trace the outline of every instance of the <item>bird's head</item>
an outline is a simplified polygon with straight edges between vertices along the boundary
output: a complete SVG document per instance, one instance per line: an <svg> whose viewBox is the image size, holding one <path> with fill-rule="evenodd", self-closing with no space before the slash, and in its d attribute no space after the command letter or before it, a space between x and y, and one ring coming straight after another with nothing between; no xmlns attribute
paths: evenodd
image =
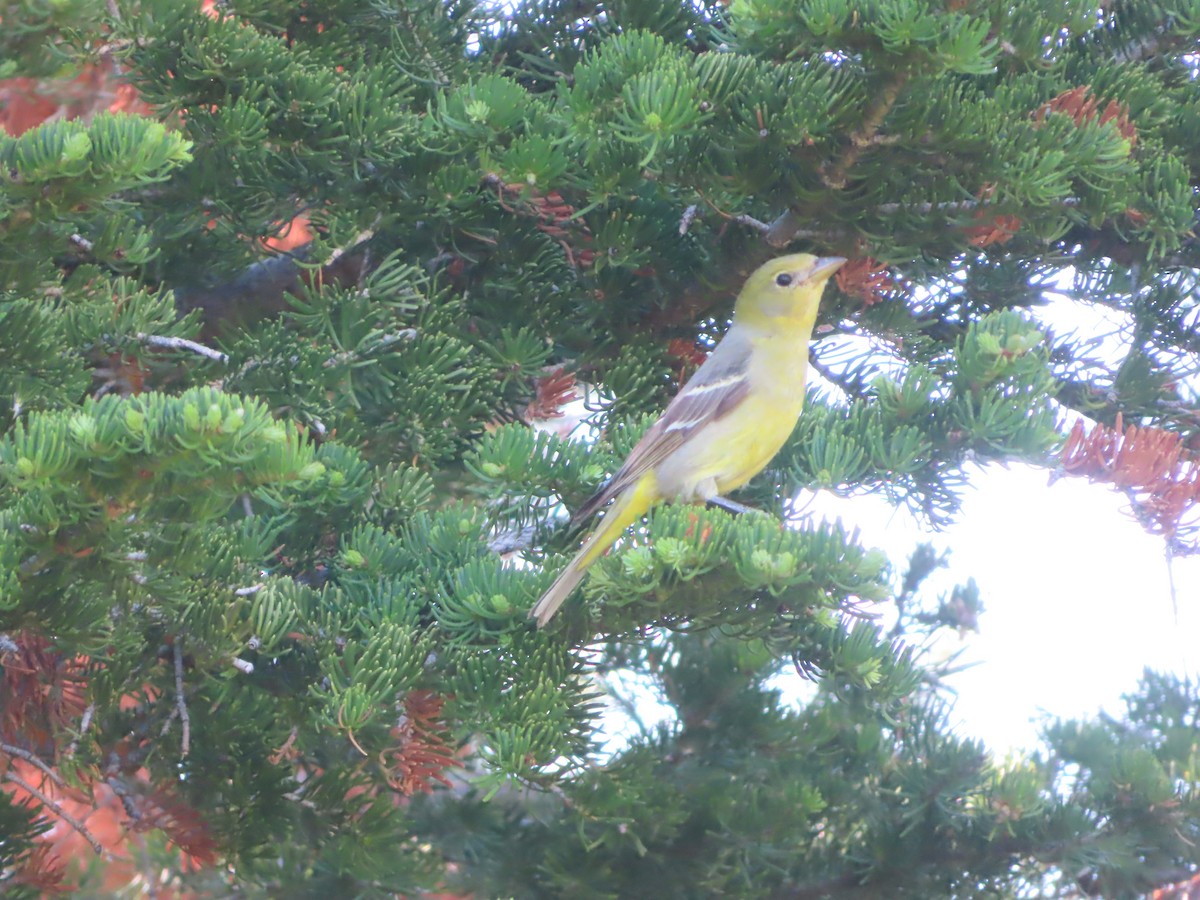
<svg viewBox="0 0 1200 900"><path fill-rule="evenodd" d="M810 254L800 253L780 257L767 261L750 275L737 299L734 313L736 322L764 326L790 324L812 324L826 281L847 261L840 257L817 257Z"/></svg>

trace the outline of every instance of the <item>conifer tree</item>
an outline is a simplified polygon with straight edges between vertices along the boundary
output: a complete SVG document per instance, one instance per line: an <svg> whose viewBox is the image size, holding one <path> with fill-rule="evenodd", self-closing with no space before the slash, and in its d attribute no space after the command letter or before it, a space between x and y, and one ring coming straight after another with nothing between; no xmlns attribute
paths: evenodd
<svg viewBox="0 0 1200 900"><path fill-rule="evenodd" d="M1193 0L731 0L527 0L510 9L460 0L224 0L17 0L0 12L0 77L34 79L47 91L120 83L139 111L60 117L0 141L0 890L31 897L57 882L96 893L121 863L188 896L388 896L885 898L1180 895L1200 870L1200 689L1154 672L1131 690L1124 720L1053 723L1041 754L1005 761L948 728L938 670L915 651L937 629L973 627L980 599L970 583L941 598L923 587L937 554L890 561L837 524L794 514L802 490L882 495L938 526L955 518L970 461L1018 460L1111 484L1175 555L1197 551L1199 466L1196 191L1200 170L1200 4ZM547 629L536 631L526 613L577 544L566 524L728 326L732 297L748 270L772 255L803 249L850 258L822 306L811 365L822 376L785 451L735 498L758 512L665 506L630 531ZM1037 313L1051 293L1056 302L1107 307L1126 321L1117 358L1097 353L1090 335L1053 334ZM598 744L607 688L631 705L654 695L672 715L616 749ZM542 426L582 396L595 440L573 441ZM83 813L108 803L130 839L104 848ZM813 696L797 706L772 681L793 667L813 680ZM55 858L43 831L94 841L101 853ZM898 609L894 630L873 621L885 607Z"/></svg>

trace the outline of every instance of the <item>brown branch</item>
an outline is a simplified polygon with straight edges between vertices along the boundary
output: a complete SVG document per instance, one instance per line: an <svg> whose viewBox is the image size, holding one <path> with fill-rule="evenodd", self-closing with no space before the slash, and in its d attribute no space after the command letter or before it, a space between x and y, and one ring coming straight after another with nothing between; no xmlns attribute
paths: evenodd
<svg viewBox="0 0 1200 900"><path fill-rule="evenodd" d="M80 739L89 730L91 723L96 711L95 703L89 703L85 709L81 718L78 736L72 740L66 749L66 757L74 757Z"/></svg>
<svg viewBox="0 0 1200 900"><path fill-rule="evenodd" d="M737 216L735 221L753 225L763 232L765 242L773 247L781 248L796 239L837 239L844 236L845 232L841 228L813 229L801 228L799 216L790 208L768 225L764 225L749 217Z"/></svg>
<svg viewBox="0 0 1200 900"><path fill-rule="evenodd" d="M181 758L187 757L190 749L190 717L185 699L183 677L184 670L182 649L180 641L177 637L173 644L174 658L174 668L176 695L176 705L175 709L181 721Z"/></svg>
<svg viewBox="0 0 1200 900"><path fill-rule="evenodd" d="M41 801L44 806L68 824L90 844L97 855L105 856L104 848L100 841L88 830L84 823L65 810L62 805L15 773L10 771L5 774L5 779L10 781L29 794Z"/></svg>
<svg viewBox="0 0 1200 900"><path fill-rule="evenodd" d="M850 135L849 145L839 159L830 166L822 168L821 177L824 184L829 188L840 191L846 186L849 173L856 164L865 149L884 140L879 134L879 130L898 98L908 79L908 74L898 72L880 91L866 112L859 128ZM765 240L771 247L782 248L802 234L799 215L790 207L765 230Z"/></svg>
<svg viewBox="0 0 1200 900"><path fill-rule="evenodd" d="M0 751L24 760L39 769L57 785L67 790L68 786L61 776L52 769L34 753L19 747L5 743L0 743Z"/></svg>
<svg viewBox="0 0 1200 900"><path fill-rule="evenodd" d="M893 107L908 79L907 73L897 73L881 90L867 110L860 127L850 137L850 145L841 157L833 166L822 172L822 180L825 185L836 191L844 188L850 171L857 163L863 151L876 142L880 128Z"/></svg>
<svg viewBox="0 0 1200 900"><path fill-rule="evenodd" d="M368 244L371 233L363 233L353 245L337 251L317 270L306 264L312 248L311 243L252 264L230 280L211 286L182 285L174 288L175 303L181 313L198 310L204 325L204 337L209 338L232 326L249 321L272 317L287 308L287 296L298 292L305 283L334 284L345 287L358 285L368 264Z"/></svg>
<svg viewBox="0 0 1200 900"><path fill-rule="evenodd" d="M137 339L141 342L153 347L165 349L183 349L222 363L227 363L229 359L228 355L193 341L179 337L151 335L138 332Z"/></svg>

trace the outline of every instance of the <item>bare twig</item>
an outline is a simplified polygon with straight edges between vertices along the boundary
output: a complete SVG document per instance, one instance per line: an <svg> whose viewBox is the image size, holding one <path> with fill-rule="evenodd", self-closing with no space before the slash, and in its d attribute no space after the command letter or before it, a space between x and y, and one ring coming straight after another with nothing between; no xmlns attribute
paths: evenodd
<svg viewBox="0 0 1200 900"><path fill-rule="evenodd" d="M105 782L119 799L126 814L132 821L137 822L141 821L143 815L133 794L125 780L119 773L119 767L111 763L108 769L110 774L106 777Z"/></svg>
<svg viewBox="0 0 1200 900"><path fill-rule="evenodd" d="M4 774L5 779L16 785L42 802L44 806L68 824L89 843L98 856L106 856L103 845L87 828L83 822L65 810L61 804L11 770Z"/></svg>
<svg viewBox="0 0 1200 900"><path fill-rule="evenodd" d="M190 718L185 699L183 677L184 669L181 642L177 637L173 645L176 698L176 710L180 718L182 727L181 746L181 758L188 756L190 749Z"/></svg>
<svg viewBox="0 0 1200 900"><path fill-rule="evenodd" d="M295 742L298 736L298 726L293 726L288 737L283 744L276 750L272 752L268 758L269 762L273 765L278 765L286 759L291 758L291 749ZM297 791L302 794L302 788Z"/></svg>
<svg viewBox="0 0 1200 900"><path fill-rule="evenodd" d="M695 219L699 208L697 204L692 204L686 208L681 218L679 226L679 233L681 236L686 235L692 223Z"/></svg>
<svg viewBox="0 0 1200 900"><path fill-rule="evenodd" d="M916 204L888 203L881 204L875 208L876 213L889 214L903 211L907 212L928 213L936 211L943 212L951 212L968 211L994 205L989 200L973 200L930 202ZM1058 201L1057 205L1066 208L1078 206L1080 202L1079 198L1068 197Z"/></svg>
<svg viewBox="0 0 1200 900"><path fill-rule="evenodd" d="M282 795L285 799L295 802L306 808L315 810L319 807L312 801L304 798L297 792L293 792Z"/></svg>
<svg viewBox="0 0 1200 900"><path fill-rule="evenodd" d="M849 174L866 148L886 141L878 132L899 96L908 78L905 73L898 73L879 93L865 114L861 125L850 137L849 145L839 159L828 167L824 167L821 176L824 184L835 191L845 188ZM809 233L801 232L799 213L789 208L764 230L766 243L779 249L799 237L820 237L823 232Z"/></svg>
<svg viewBox="0 0 1200 900"><path fill-rule="evenodd" d="M65 752L67 757L71 757L75 754L79 740L89 729L96 710L95 703L89 703L85 709L81 718L78 736L70 742Z"/></svg>
<svg viewBox="0 0 1200 900"><path fill-rule="evenodd" d="M763 222L747 214L740 214L742 215L729 216L730 220L740 224L745 225L764 234L769 233L771 226L767 223Z"/></svg>
<svg viewBox="0 0 1200 900"><path fill-rule="evenodd" d="M184 338L167 336L151 335L140 333L137 336L138 340L150 346L166 349L183 349L222 363L228 363L229 359L228 355L193 341Z"/></svg>
<svg viewBox="0 0 1200 900"><path fill-rule="evenodd" d="M69 236L68 241L71 245L84 252L90 254L94 248L94 243L75 232Z"/></svg>
<svg viewBox="0 0 1200 900"><path fill-rule="evenodd" d="M411 341L417 337L418 331L414 328L407 328L393 334L387 334L380 338L378 342L373 343L364 349L374 353L381 351L393 344L403 341ZM323 368L329 368L352 361L361 357L361 350L349 350L336 354L328 359L323 364Z"/></svg>
<svg viewBox="0 0 1200 900"><path fill-rule="evenodd" d="M898 73L876 96L873 102L868 108L860 126L850 137L850 145L838 161L822 173L822 181L829 187L836 190L844 188L850 171L857 163L864 149L876 143L879 129L894 105L909 77L904 73Z"/></svg>
<svg viewBox="0 0 1200 900"><path fill-rule="evenodd" d="M335 248L330 255L326 265L331 265L346 254L358 251L360 247L362 247L373 237L375 233L373 229L368 229L360 232L348 246L343 248Z"/></svg>
<svg viewBox="0 0 1200 900"><path fill-rule="evenodd" d="M183 656L180 638L176 638L173 644L173 652L176 696L175 705L160 731L160 736L165 736L176 718L180 718L182 727L181 748L181 759L187 756L190 751L190 718L184 693L183 674Z"/></svg>
<svg viewBox="0 0 1200 900"><path fill-rule="evenodd" d="M835 237L841 234L841 229L833 228L811 229L799 228L799 218L789 209L771 223L765 223L751 216L743 214L734 216L722 213L729 220L752 228L761 233L768 244L775 247L781 247L796 239L810 239Z"/></svg>
<svg viewBox="0 0 1200 900"><path fill-rule="evenodd" d="M60 787L65 789L69 787L61 776L52 769L35 754L22 748L5 743L0 743L0 750L8 754L22 759L39 769Z"/></svg>

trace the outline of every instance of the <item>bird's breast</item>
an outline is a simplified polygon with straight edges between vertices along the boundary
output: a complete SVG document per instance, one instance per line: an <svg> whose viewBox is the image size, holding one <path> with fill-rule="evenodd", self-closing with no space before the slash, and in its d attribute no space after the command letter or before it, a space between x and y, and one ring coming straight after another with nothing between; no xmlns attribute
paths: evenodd
<svg viewBox="0 0 1200 900"><path fill-rule="evenodd" d="M769 463L789 437L795 425L803 399L803 391L798 395L780 395L771 390L760 392L752 391L735 410L704 428L658 466L659 489L663 497L674 501L687 502L710 499L714 494L723 494L743 485Z"/></svg>

